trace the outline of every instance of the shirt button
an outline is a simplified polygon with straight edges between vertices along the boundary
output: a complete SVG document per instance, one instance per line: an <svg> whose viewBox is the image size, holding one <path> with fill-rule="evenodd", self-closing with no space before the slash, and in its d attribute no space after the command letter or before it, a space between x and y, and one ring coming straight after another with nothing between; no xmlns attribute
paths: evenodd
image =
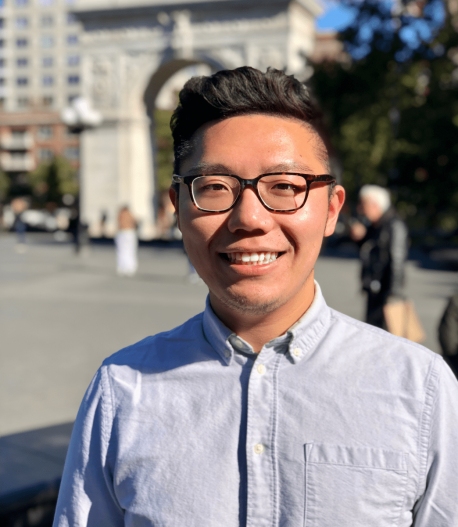
<svg viewBox="0 0 458 527"><path fill-rule="evenodd" d="M254 452L257 454L262 454L265 450L265 448L263 444L259 443L254 446Z"/></svg>
<svg viewBox="0 0 458 527"><path fill-rule="evenodd" d="M226 349L224 353L225 357L228 358L231 356L231 352L230 351Z"/></svg>
<svg viewBox="0 0 458 527"><path fill-rule="evenodd" d="M259 364L257 367L257 372L261 375L262 375L266 372L266 368L265 367L263 364Z"/></svg>
<svg viewBox="0 0 458 527"><path fill-rule="evenodd" d="M299 348L295 348L293 351L293 355L297 357L299 357L301 354L301 350Z"/></svg>
<svg viewBox="0 0 458 527"><path fill-rule="evenodd" d="M238 348L243 348L243 344L239 339L235 339L234 341L234 345Z"/></svg>

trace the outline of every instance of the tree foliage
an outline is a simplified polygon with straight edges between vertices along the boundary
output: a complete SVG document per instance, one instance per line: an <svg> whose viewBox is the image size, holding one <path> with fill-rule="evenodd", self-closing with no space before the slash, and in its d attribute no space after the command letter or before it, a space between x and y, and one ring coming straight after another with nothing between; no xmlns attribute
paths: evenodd
<svg viewBox="0 0 458 527"><path fill-rule="evenodd" d="M356 11L355 21L341 35L350 60L343 63L325 63L316 65L312 85L326 115L333 142L341 158L344 184L351 200L355 203L357 190L362 184L371 183L386 185L391 189L398 207L406 216L412 228L440 227L449 232L457 228L458 219L458 36L450 13L441 21L437 16L443 3L436 0L417 2L403 1L396 12L393 8L393 3L375 0L343 0Z"/></svg>
<svg viewBox="0 0 458 527"><path fill-rule="evenodd" d="M31 189L34 199L39 202L44 203L52 202L58 204L62 202L63 195L70 194L77 197L79 188L77 180L77 171L70 163L67 159L61 156L55 156L51 162L43 162L33 171L27 174L27 179Z"/></svg>
<svg viewBox="0 0 458 527"><path fill-rule="evenodd" d="M155 120L155 129L157 149L156 156L157 179L158 189L161 192L168 190L170 186L173 172L173 162L174 158L173 149L173 141L170 126L170 121L173 111L156 109L154 114Z"/></svg>

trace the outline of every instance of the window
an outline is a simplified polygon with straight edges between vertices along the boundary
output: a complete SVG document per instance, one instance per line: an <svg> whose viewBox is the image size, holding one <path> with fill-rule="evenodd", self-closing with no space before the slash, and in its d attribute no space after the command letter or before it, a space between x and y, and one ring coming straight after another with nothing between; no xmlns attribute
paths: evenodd
<svg viewBox="0 0 458 527"><path fill-rule="evenodd" d="M68 78L68 84L72 85L79 84L80 79L79 75L69 75Z"/></svg>
<svg viewBox="0 0 458 527"><path fill-rule="evenodd" d="M52 27L54 23L54 20L52 15L45 15L41 17L41 26L44 27Z"/></svg>
<svg viewBox="0 0 458 527"><path fill-rule="evenodd" d="M0 48L3 48L4 47L5 43L4 39L0 39Z"/></svg>
<svg viewBox="0 0 458 527"><path fill-rule="evenodd" d="M16 45L18 48L22 48L27 47L28 43L28 40L25 38L19 38L17 39L16 40Z"/></svg>
<svg viewBox="0 0 458 527"><path fill-rule="evenodd" d="M54 102L54 100L52 96L44 96L43 99L43 106L48 107L52 107Z"/></svg>
<svg viewBox="0 0 458 527"><path fill-rule="evenodd" d="M52 126L40 126L38 130L38 135L39 139L44 140L50 139L53 135L53 130Z"/></svg>
<svg viewBox="0 0 458 527"><path fill-rule="evenodd" d="M68 55L67 58L67 65L70 66L78 66L80 62L80 58L79 55Z"/></svg>
<svg viewBox="0 0 458 527"><path fill-rule="evenodd" d="M67 98L68 105L69 104L70 104L80 95L69 95Z"/></svg>
<svg viewBox="0 0 458 527"><path fill-rule="evenodd" d="M46 56L42 58L42 66L45 67L49 67L53 66L53 57L47 56Z"/></svg>
<svg viewBox="0 0 458 527"><path fill-rule="evenodd" d="M43 6L48 6L53 5L54 1L55 0L39 0L40 5Z"/></svg>
<svg viewBox="0 0 458 527"><path fill-rule="evenodd" d="M72 25L76 24L77 20L75 16L73 14L69 13L67 13L67 19L66 17L67 25Z"/></svg>
<svg viewBox="0 0 458 527"><path fill-rule="evenodd" d="M5 107L6 103L6 99L4 97L0 97L0 109L3 109Z"/></svg>
<svg viewBox="0 0 458 527"><path fill-rule="evenodd" d="M19 86L27 86L28 84L28 78L26 77L18 77L16 80L16 84Z"/></svg>
<svg viewBox="0 0 458 527"><path fill-rule="evenodd" d="M16 7L23 7L28 5L28 0L15 0L14 2Z"/></svg>
<svg viewBox="0 0 458 527"><path fill-rule="evenodd" d="M64 155L67 159L72 160L78 160L79 156L79 148L77 147L66 147L64 151Z"/></svg>
<svg viewBox="0 0 458 527"><path fill-rule="evenodd" d="M51 149L47 148L40 148L39 151L39 159L43 161L51 161L54 156L53 152Z"/></svg>
<svg viewBox="0 0 458 527"><path fill-rule="evenodd" d="M4 18L0 18L0 29L3 29L5 26L5 20ZM0 2L0 6L2 5Z"/></svg>
<svg viewBox="0 0 458 527"><path fill-rule="evenodd" d="M41 40L41 47L44 48L49 48L54 46L54 40L53 36L49 35L42 35Z"/></svg>
<svg viewBox="0 0 458 527"><path fill-rule="evenodd" d="M11 129L11 134L14 139L18 139L21 140L25 138L26 130L20 129L13 129L12 131Z"/></svg>
<svg viewBox="0 0 458 527"><path fill-rule="evenodd" d="M24 29L28 27L28 18L24 17L17 17L16 20L16 28L19 29Z"/></svg>
<svg viewBox="0 0 458 527"><path fill-rule="evenodd" d="M67 44L71 46L79 44L78 43L78 36L76 35L67 35Z"/></svg>
<svg viewBox="0 0 458 527"><path fill-rule="evenodd" d="M6 79L2 77L0 77L0 86L4 86L6 82Z"/></svg>
<svg viewBox="0 0 458 527"><path fill-rule="evenodd" d="M4 58L0 58L0 68L4 68L6 65L6 60Z"/></svg>
<svg viewBox="0 0 458 527"><path fill-rule="evenodd" d="M19 97L17 100L17 106L21 108L28 107L29 101L28 102L28 97Z"/></svg>
<svg viewBox="0 0 458 527"><path fill-rule="evenodd" d="M17 58L16 63L17 67L19 67L19 68L28 66L28 59L26 58Z"/></svg>
<svg viewBox="0 0 458 527"><path fill-rule="evenodd" d="M44 77L43 75L42 82L43 86L52 86L54 82L54 80L52 76L46 75Z"/></svg>

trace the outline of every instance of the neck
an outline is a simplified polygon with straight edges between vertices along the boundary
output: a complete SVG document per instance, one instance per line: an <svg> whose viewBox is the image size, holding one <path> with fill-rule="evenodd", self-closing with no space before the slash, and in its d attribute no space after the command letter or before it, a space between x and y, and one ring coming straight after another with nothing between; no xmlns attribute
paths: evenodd
<svg viewBox="0 0 458 527"><path fill-rule="evenodd" d="M315 293L313 270L305 284L295 296L276 309L269 313L257 314L253 314L234 310L223 303L210 292L210 301L213 309L220 320L232 331L251 345L256 353L259 353L264 345L273 339L283 334L302 317L309 308L313 301Z"/></svg>

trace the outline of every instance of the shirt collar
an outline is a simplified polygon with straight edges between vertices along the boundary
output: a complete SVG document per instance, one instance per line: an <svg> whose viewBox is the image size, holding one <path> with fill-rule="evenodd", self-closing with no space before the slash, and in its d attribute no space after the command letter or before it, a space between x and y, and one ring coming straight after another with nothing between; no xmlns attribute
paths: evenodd
<svg viewBox="0 0 458 527"><path fill-rule="evenodd" d="M324 334L330 322L330 311L324 299L319 285L315 280L315 295L312 303L304 315L284 334L268 342L264 347L277 347L287 346L287 352L295 365L310 354ZM229 365L235 351L242 352L248 354L254 354L252 346L227 328L214 312L210 303L209 296L207 296L205 310L203 316L203 329L206 339L222 358L225 364Z"/></svg>

